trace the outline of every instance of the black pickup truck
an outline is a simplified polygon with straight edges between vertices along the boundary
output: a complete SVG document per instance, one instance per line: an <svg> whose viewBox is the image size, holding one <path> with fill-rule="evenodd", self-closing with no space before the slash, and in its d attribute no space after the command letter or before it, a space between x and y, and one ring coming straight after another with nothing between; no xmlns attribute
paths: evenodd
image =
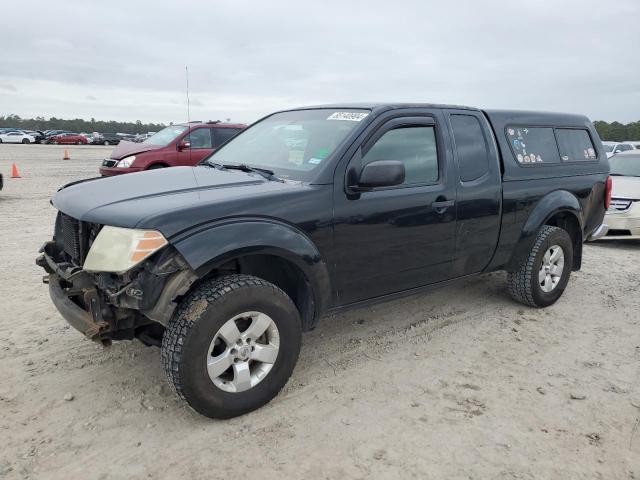
<svg viewBox="0 0 640 480"><path fill-rule="evenodd" d="M565 290L571 271L580 269L583 242L600 227L610 196L609 164L592 122L582 115L509 111L486 111L464 107L426 104L326 105L278 112L261 119L195 167L177 167L111 178L91 179L64 186L51 202L59 210L53 239L43 245L37 263L45 269L52 301L69 323L90 338L107 345L113 340L138 338L146 344L160 346L165 373L179 395L197 411L210 417L229 418L262 406L277 394L293 371L299 352L302 332L314 328L324 313L395 297L486 272L506 270L508 291L515 300L535 308L553 304Z"/></svg>

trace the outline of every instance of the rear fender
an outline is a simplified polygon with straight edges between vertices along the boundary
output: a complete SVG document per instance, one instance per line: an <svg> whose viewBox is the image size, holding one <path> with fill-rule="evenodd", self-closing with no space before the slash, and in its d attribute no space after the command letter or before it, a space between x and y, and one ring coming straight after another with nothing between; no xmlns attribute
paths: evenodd
<svg viewBox="0 0 640 480"><path fill-rule="evenodd" d="M574 238L574 267L579 268L580 264L583 236L583 212L579 200L571 193L565 190L556 190L546 195L538 202L529 215L523 227L520 238L508 263L507 270L511 271L517 269L523 259L529 252L532 247L539 229L544 225L549 224L554 224L553 219L558 216L569 216L573 217L579 226L577 234L578 238Z"/></svg>

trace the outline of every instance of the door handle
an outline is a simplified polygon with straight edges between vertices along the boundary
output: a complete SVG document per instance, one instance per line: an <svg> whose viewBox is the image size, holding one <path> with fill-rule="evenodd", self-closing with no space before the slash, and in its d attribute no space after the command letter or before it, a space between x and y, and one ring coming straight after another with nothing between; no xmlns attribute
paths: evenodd
<svg viewBox="0 0 640 480"><path fill-rule="evenodd" d="M455 202L455 200L442 200L440 201L434 201L431 205L437 213L443 213L450 207L454 206Z"/></svg>

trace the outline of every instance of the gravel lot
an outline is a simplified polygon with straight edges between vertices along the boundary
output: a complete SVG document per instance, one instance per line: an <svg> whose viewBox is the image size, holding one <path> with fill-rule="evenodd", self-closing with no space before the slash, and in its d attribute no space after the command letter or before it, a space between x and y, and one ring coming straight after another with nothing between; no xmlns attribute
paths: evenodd
<svg viewBox="0 0 640 480"><path fill-rule="evenodd" d="M38 248L52 234L55 211L47 201L61 184L96 174L100 159L108 155L110 147L68 147L72 160L62 162L63 146L0 145L0 170L5 176L5 188L0 194L0 304L0 477L61 479L76 478L236 478L255 475L267 479L276 478L591 479L640 479L640 241L609 242L586 245L583 271L573 274L567 292L556 305L540 311L512 303L504 288L504 274L492 274L434 292L323 319L315 331L305 335L299 363L285 390L263 409L229 421L211 421L192 412L170 390L161 371L159 351L134 342L119 342L106 351L68 327L50 302L40 269L33 264ZM23 178L7 179L13 161Z"/></svg>

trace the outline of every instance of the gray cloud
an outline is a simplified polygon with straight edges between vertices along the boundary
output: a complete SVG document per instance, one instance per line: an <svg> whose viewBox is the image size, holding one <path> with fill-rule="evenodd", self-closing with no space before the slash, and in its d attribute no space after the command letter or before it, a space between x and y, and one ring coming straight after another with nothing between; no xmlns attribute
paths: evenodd
<svg viewBox="0 0 640 480"><path fill-rule="evenodd" d="M189 65L192 117L225 118L248 122L272 110L302 104L363 100L441 102L500 108L518 108L580 112L599 119L627 121L640 119L640 88L636 51L640 43L640 30L636 25L640 12L638 0L619 0L607 3L585 0L517 2L458 0L447 2L406 1L390 3L385 1L349 2L333 0L311 3L288 0L233 2L190 1L161 6L152 2L101 2L88 7L80 1L50 2L36 0L29 5L40 13L26 18L16 9L9 9L0 34L0 43L14 45L1 53L0 85L16 85L20 94L0 94L0 108L23 115L88 116L99 118L180 121L186 119L185 65Z"/></svg>

